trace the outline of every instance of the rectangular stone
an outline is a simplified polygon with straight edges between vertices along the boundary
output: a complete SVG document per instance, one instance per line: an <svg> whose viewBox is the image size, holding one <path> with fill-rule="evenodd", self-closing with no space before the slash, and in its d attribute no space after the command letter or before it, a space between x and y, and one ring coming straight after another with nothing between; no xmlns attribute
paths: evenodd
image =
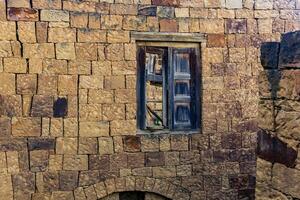
<svg viewBox="0 0 300 200"><path fill-rule="evenodd" d="M66 170L88 170L88 156L86 155L64 155L63 169Z"/></svg>
<svg viewBox="0 0 300 200"><path fill-rule="evenodd" d="M48 42L59 43L76 42L76 29L72 28L49 28L49 31Z"/></svg>
<svg viewBox="0 0 300 200"><path fill-rule="evenodd" d="M111 121L111 135L135 135L136 131L136 120L113 120L115 121Z"/></svg>
<svg viewBox="0 0 300 200"><path fill-rule="evenodd" d="M71 19L71 27L80 28L87 28L88 24L88 15L87 13L83 13L73 12L70 17ZM100 26L100 23L99 24Z"/></svg>
<svg viewBox="0 0 300 200"><path fill-rule="evenodd" d="M14 74L4 73L0 73L0 94L11 95L11 94L15 94L15 76Z"/></svg>
<svg viewBox="0 0 300 200"><path fill-rule="evenodd" d="M98 47L96 43L77 43L75 44L76 52L76 57L77 59L82 61L86 60L95 61L97 60L97 49Z"/></svg>
<svg viewBox="0 0 300 200"><path fill-rule="evenodd" d="M53 97L50 96L36 95L33 98L32 103L31 116L36 117L52 117L53 115Z"/></svg>
<svg viewBox="0 0 300 200"><path fill-rule="evenodd" d="M17 116L22 116L22 100L20 95L0 95L0 115L12 117Z"/></svg>
<svg viewBox="0 0 300 200"><path fill-rule="evenodd" d="M14 117L12 120L12 135L15 136L27 137L30 136L40 136L41 134L41 119L39 118L28 118Z"/></svg>
<svg viewBox="0 0 300 200"><path fill-rule="evenodd" d="M61 4L62 6L61 0L49 0L51 1L47 0L32 0L32 2L33 8L44 9L61 9Z"/></svg>
<svg viewBox="0 0 300 200"><path fill-rule="evenodd" d="M74 60L72 60L68 62L68 72L69 74L73 74L88 75L91 73L91 63L88 61ZM77 56L78 58L78 55Z"/></svg>
<svg viewBox="0 0 300 200"><path fill-rule="evenodd" d="M53 43L45 43L33 44L29 44L25 43L24 45L23 43L24 54L24 58L55 58L54 45Z"/></svg>
<svg viewBox="0 0 300 200"><path fill-rule="evenodd" d="M122 27L122 23L123 17L118 15L105 15L101 16L101 27L102 29L115 30L120 30Z"/></svg>
<svg viewBox="0 0 300 200"><path fill-rule="evenodd" d="M56 153L58 154L73 155L77 154L77 150L78 140L77 138L69 138L58 137L56 140Z"/></svg>
<svg viewBox="0 0 300 200"><path fill-rule="evenodd" d="M108 154L112 154L114 153L113 142L112 137L100 137L98 138L99 150L99 154L102 155Z"/></svg>
<svg viewBox="0 0 300 200"><path fill-rule="evenodd" d="M13 22L0 22L0 40L16 40L16 24Z"/></svg>
<svg viewBox="0 0 300 200"><path fill-rule="evenodd" d="M67 21L68 23L69 19L69 12L65 11L57 10L41 10L41 15L40 13L41 21Z"/></svg>
<svg viewBox="0 0 300 200"><path fill-rule="evenodd" d="M78 32L78 42L106 42L106 31L101 30L85 29L80 29Z"/></svg>
<svg viewBox="0 0 300 200"><path fill-rule="evenodd" d="M79 79L79 86L80 88L89 89L102 89L103 87L103 76L92 76L94 75L89 76L81 75ZM101 92L101 90L91 90L92 92L90 96L93 96L93 92ZM94 103L100 103L102 102L95 101L91 101ZM105 94L105 91L103 91L103 94ZM101 97L100 95L99 100Z"/></svg>
<svg viewBox="0 0 300 200"><path fill-rule="evenodd" d="M153 167L153 177L159 178L163 178L174 177L176 176L176 169L174 165L174 167L170 166L171 167Z"/></svg>
<svg viewBox="0 0 300 200"><path fill-rule="evenodd" d="M226 0L226 5L225 3L226 8L231 9L239 9L243 8L243 0Z"/></svg>
<svg viewBox="0 0 300 200"><path fill-rule="evenodd" d="M79 135L82 137L94 137L109 136L109 123L103 122L80 122L79 125Z"/></svg>
<svg viewBox="0 0 300 200"><path fill-rule="evenodd" d="M48 150L33 150L35 151L30 151L30 171L34 172L38 172L45 171L48 169L49 162L48 164L49 152Z"/></svg>
<svg viewBox="0 0 300 200"><path fill-rule="evenodd" d="M0 195L1 197L5 197L6 199L11 200L13 199L13 191L11 175L9 174L0 174Z"/></svg>
<svg viewBox="0 0 300 200"><path fill-rule="evenodd" d="M8 8L8 20L15 21L38 21L38 19L39 15L38 10L30 8Z"/></svg>
<svg viewBox="0 0 300 200"><path fill-rule="evenodd" d="M98 152L98 142L97 138L91 138L81 137L83 138L79 138L79 146L78 153L81 154L97 154Z"/></svg>

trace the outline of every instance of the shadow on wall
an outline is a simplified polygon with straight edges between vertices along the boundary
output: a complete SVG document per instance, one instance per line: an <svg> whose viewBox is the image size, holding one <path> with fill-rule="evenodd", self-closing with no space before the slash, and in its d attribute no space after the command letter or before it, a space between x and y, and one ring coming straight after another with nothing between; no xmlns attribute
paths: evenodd
<svg viewBox="0 0 300 200"><path fill-rule="evenodd" d="M294 44L289 44L288 40L293 40L295 33L288 33L283 36L283 43L275 42L271 42L263 43L261 47L261 62L268 80L269 85L268 90L269 96L260 95L262 100L272 101L273 107L275 107L275 101L279 99L278 94L281 77L281 72L280 68L291 69L295 68L295 60L297 61L300 57L299 48ZM276 136L276 130L275 130L275 134L271 134L271 132L264 130L259 130L257 137L257 156L262 159L263 159L272 163L279 163L291 168L295 167L296 163L297 155L297 151L290 147ZM273 116L274 124L276 124L276 115L274 111ZM296 34L300 39L300 32ZM285 65L285 63L290 63L290 65Z"/></svg>

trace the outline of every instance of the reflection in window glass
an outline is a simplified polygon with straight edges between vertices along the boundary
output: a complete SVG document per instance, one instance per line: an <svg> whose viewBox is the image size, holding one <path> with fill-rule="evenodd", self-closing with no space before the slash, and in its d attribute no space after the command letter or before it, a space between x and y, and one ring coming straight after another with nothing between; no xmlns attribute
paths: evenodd
<svg viewBox="0 0 300 200"><path fill-rule="evenodd" d="M175 105L176 108L175 113L175 117L176 123L182 123L189 124L190 122L190 111L189 104L179 104Z"/></svg>
<svg viewBox="0 0 300 200"><path fill-rule="evenodd" d="M176 73L190 73L189 55L189 54L184 53L186 54L180 53L182 54L175 54L175 61L176 69Z"/></svg>
<svg viewBox="0 0 300 200"><path fill-rule="evenodd" d="M189 80L185 81L182 81L176 80L175 87L175 95L178 96L188 96L190 95L190 91Z"/></svg>

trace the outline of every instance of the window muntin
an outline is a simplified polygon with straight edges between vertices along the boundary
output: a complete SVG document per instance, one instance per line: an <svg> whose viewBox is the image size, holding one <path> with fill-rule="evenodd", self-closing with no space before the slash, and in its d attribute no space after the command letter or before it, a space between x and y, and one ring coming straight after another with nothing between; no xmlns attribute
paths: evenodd
<svg viewBox="0 0 300 200"><path fill-rule="evenodd" d="M138 129L154 131L166 129L171 130L189 130L198 129L200 126L200 75L199 62L200 64L199 48L179 48L167 46L151 46L140 46L138 49L138 113Z"/></svg>

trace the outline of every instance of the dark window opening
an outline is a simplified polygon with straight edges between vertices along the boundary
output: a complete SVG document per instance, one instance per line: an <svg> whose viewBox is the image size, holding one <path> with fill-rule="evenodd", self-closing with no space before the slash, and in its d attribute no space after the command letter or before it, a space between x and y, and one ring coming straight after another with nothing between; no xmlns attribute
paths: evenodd
<svg viewBox="0 0 300 200"><path fill-rule="evenodd" d="M54 102L53 107L53 116L56 117L63 117L67 116L68 108L68 102L66 98L59 98Z"/></svg>
<svg viewBox="0 0 300 200"><path fill-rule="evenodd" d="M119 195L119 200L145 200L145 193L143 192L121 192Z"/></svg>
<svg viewBox="0 0 300 200"><path fill-rule="evenodd" d="M138 128L142 130L148 130L152 131L169 129L167 130L195 130L200 128L200 68L200 54L198 48L182 48L145 46L138 48L138 80L137 84L138 94Z"/></svg>

